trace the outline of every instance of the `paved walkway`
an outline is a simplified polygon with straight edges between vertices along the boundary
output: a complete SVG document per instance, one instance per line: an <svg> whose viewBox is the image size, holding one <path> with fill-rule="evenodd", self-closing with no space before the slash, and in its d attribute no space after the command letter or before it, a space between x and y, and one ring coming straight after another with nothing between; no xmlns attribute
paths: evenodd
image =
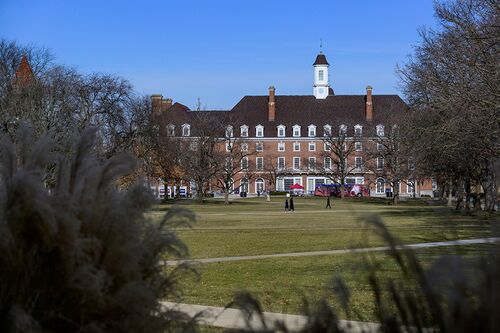
<svg viewBox="0 0 500 333"><path fill-rule="evenodd" d="M198 305L167 302L162 302L164 307L176 309L185 313L191 317L201 314L199 323L202 324L230 329L235 329L252 328L256 330L264 328L264 323L257 317L253 316L247 325L243 312L237 309ZM289 330L294 331L303 327L307 322L307 316L284 314L279 313L263 312L263 318L267 328L275 328L277 322L285 323ZM376 332L379 326L377 323L361 322L340 320L340 325L348 332L354 333L369 332Z"/></svg>
<svg viewBox="0 0 500 333"><path fill-rule="evenodd" d="M351 249L344 249L320 251L286 253L262 255L240 256L226 257L184 260L174 260L164 261L168 265L175 265L184 262L188 262L194 264L226 262L249 260L256 260L273 258L294 257L316 256L323 255L330 255L356 253L363 253L387 251L391 248L387 246L375 247ZM471 239L437 242L420 243L401 245L396 248L400 250L409 249L417 249L439 247L457 246L492 243L496 242L500 242L500 237L493 237L491 238Z"/></svg>

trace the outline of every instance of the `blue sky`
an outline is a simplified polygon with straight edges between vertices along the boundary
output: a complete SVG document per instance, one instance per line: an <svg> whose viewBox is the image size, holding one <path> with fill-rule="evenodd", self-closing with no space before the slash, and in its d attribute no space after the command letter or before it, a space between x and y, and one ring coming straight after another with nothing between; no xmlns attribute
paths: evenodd
<svg viewBox="0 0 500 333"><path fill-rule="evenodd" d="M367 84L374 86L374 94L388 94L399 93L395 65L404 63L418 39L417 28L424 26L432 27L435 23L432 0L382 0L265 1L255 0L170 1L60 0L0 0L0 37L50 49L58 62L75 67L84 73L97 72L113 73L127 78L139 93L149 94L160 93L193 108L199 96L203 107L210 109L229 109L244 95L265 95L269 85L274 85L280 95L312 95L312 64L319 49L319 40L323 38L323 50L330 63L330 82L337 94L363 94Z"/></svg>

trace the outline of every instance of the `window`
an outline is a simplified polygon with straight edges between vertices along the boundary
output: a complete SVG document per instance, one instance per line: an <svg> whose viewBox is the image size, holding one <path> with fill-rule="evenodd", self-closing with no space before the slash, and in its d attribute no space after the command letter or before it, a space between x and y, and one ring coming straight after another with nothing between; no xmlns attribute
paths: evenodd
<svg viewBox="0 0 500 333"><path fill-rule="evenodd" d="M294 142L293 149L293 151L300 151L300 143L298 142Z"/></svg>
<svg viewBox="0 0 500 333"><path fill-rule="evenodd" d="M257 194L263 193L265 188L265 183L263 179L262 178L258 178L255 183L255 189Z"/></svg>
<svg viewBox="0 0 500 333"><path fill-rule="evenodd" d="M293 168L296 170L300 170L300 157L294 157L293 160Z"/></svg>
<svg viewBox="0 0 500 333"><path fill-rule="evenodd" d="M315 151L315 142L309 142L309 151Z"/></svg>
<svg viewBox="0 0 500 333"><path fill-rule="evenodd" d="M233 137L233 127L229 125L229 126L226 127L226 129L225 134L227 138L229 138Z"/></svg>
<svg viewBox="0 0 500 333"><path fill-rule="evenodd" d="M284 125L280 125L277 127L278 131L278 137L285 137L285 127Z"/></svg>
<svg viewBox="0 0 500 333"><path fill-rule="evenodd" d="M355 157L355 168L357 169L361 169L362 167L362 157Z"/></svg>
<svg viewBox="0 0 500 333"><path fill-rule="evenodd" d="M326 170L330 170L331 168L331 158L327 156L325 157L324 158L324 169Z"/></svg>
<svg viewBox="0 0 500 333"><path fill-rule="evenodd" d="M262 152L263 150L263 143L261 142L257 142L256 145L256 151L258 152Z"/></svg>
<svg viewBox="0 0 500 333"><path fill-rule="evenodd" d="M190 136L190 126L189 124L186 124L182 125L182 136L186 136L184 137Z"/></svg>
<svg viewBox="0 0 500 333"><path fill-rule="evenodd" d="M318 73L318 79L319 81L323 81L324 79L324 72L323 70L319 70Z"/></svg>
<svg viewBox="0 0 500 333"><path fill-rule="evenodd" d="M246 170L247 168L248 170L248 157L243 157L241 160L241 168Z"/></svg>
<svg viewBox="0 0 500 333"><path fill-rule="evenodd" d="M240 127L240 136L243 137L248 137L248 126L246 125L244 125Z"/></svg>
<svg viewBox="0 0 500 333"><path fill-rule="evenodd" d="M314 170L316 166L316 157L309 157L308 160L308 167L310 170Z"/></svg>
<svg viewBox="0 0 500 333"><path fill-rule="evenodd" d="M226 169L225 171L227 172L232 170L233 168L232 159L228 157L227 159L226 157L225 169Z"/></svg>
<svg viewBox="0 0 500 333"><path fill-rule="evenodd" d="M312 125L309 125L308 128L308 136L311 137L315 137L316 135L316 126Z"/></svg>
<svg viewBox="0 0 500 333"><path fill-rule="evenodd" d="M285 151L285 143L283 142L279 142L278 145L278 151Z"/></svg>
<svg viewBox="0 0 500 333"><path fill-rule="evenodd" d="M331 136L331 125L324 125L323 129L324 131L324 136Z"/></svg>
<svg viewBox="0 0 500 333"><path fill-rule="evenodd" d="M261 125L257 125L256 128L256 137L264 137L264 127Z"/></svg>
<svg viewBox="0 0 500 333"><path fill-rule="evenodd" d="M229 141L227 141L226 144L226 152L228 152L232 150L232 143Z"/></svg>
<svg viewBox="0 0 500 333"><path fill-rule="evenodd" d="M361 136L362 134L362 126L360 125L356 125L355 128L355 136Z"/></svg>
<svg viewBox="0 0 500 333"><path fill-rule="evenodd" d="M379 194L383 194L385 189L385 183L384 179L380 178L378 178L376 182L376 193Z"/></svg>
<svg viewBox="0 0 500 333"><path fill-rule="evenodd" d="M198 147L198 142L193 140L192 142L191 140L190 146L190 150L192 151L196 151Z"/></svg>
<svg viewBox="0 0 500 333"><path fill-rule="evenodd" d="M278 157L278 169L280 170L284 170L285 168L285 157Z"/></svg>
<svg viewBox="0 0 500 333"><path fill-rule="evenodd" d="M172 124L171 124L167 126L167 136L175 136L175 126Z"/></svg>
<svg viewBox="0 0 500 333"><path fill-rule="evenodd" d="M362 151L362 143L360 142L355 142L355 151Z"/></svg>
<svg viewBox="0 0 500 333"><path fill-rule="evenodd" d="M379 143L377 143L377 151L382 151L383 149L383 144Z"/></svg>
<svg viewBox="0 0 500 333"><path fill-rule="evenodd" d="M300 137L301 135L301 127L299 125L295 125L294 127L293 125L293 137Z"/></svg>
<svg viewBox="0 0 500 333"><path fill-rule="evenodd" d="M325 142L324 145L324 151L331 151L331 144L327 142Z"/></svg>
<svg viewBox="0 0 500 333"><path fill-rule="evenodd" d="M257 171L261 171L263 170L263 166L264 160L263 162L263 157L257 157L256 160L256 169Z"/></svg>
<svg viewBox="0 0 500 333"><path fill-rule="evenodd" d="M343 124L341 126L340 124L339 131L339 136L345 136L347 132L347 126Z"/></svg>
<svg viewBox="0 0 500 333"><path fill-rule="evenodd" d="M384 126L382 125L378 125L377 124L376 129L377 136L384 136Z"/></svg>
<svg viewBox="0 0 500 333"><path fill-rule="evenodd" d="M384 158L382 157L378 157L377 160L377 169L381 170L382 169L384 168Z"/></svg>
<svg viewBox="0 0 500 333"><path fill-rule="evenodd" d="M248 152L248 143L241 143L241 151L244 152Z"/></svg>

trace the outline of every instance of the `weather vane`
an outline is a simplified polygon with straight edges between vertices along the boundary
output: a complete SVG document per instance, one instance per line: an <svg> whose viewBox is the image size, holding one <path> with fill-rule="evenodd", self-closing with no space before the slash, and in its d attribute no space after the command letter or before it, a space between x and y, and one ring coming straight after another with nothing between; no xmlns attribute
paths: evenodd
<svg viewBox="0 0 500 333"><path fill-rule="evenodd" d="M322 46L323 46L322 42L322 38L320 38L320 53L322 53Z"/></svg>

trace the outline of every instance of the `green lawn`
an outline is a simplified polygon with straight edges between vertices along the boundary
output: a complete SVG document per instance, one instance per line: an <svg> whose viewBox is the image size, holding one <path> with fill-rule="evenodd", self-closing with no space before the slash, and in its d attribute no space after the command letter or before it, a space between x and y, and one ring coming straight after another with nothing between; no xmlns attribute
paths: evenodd
<svg viewBox="0 0 500 333"><path fill-rule="evenodd" d="M385 245L383 241L374 234L373 228L359 221L367 214L376 214L381 217L393 235L406 243L414 243L457 239L491 237L489 218L479 216L467 216L444 207L430 206L421 201L413 201L396 206L389 205L383 200L333 200L333 210L324 210L325 199L319 198L299 198L295 200L296 213L284 213L283 206L284 197L267 202L262 197L236 201L227 206L216 199L202 205L187 200L176 203L195 212L198 219L192 229L182 228L178 230L179 235L189 246L192 258L202 258L324 250ZM265 310L278 312L299 313L303 296L316 299L325 294L325 288L334 274L344 278L351 289L353 313L346 317L361 320L374 320L372 296L362 267L364 255L341 255L270 259L210 264L200 266L201 281L185 280L185 297L182 302L221 306L227 305L238 290L249 290L260 298ZM430 263L437 254L463 251L470 256L486 247L478 245L456 248L438 248L418 251L425 263ZM381 261L381 275L394 276L398 267L383 253L371 255ZM170 208L171 204L159 205L150 215L158 217Z"/></svg>

